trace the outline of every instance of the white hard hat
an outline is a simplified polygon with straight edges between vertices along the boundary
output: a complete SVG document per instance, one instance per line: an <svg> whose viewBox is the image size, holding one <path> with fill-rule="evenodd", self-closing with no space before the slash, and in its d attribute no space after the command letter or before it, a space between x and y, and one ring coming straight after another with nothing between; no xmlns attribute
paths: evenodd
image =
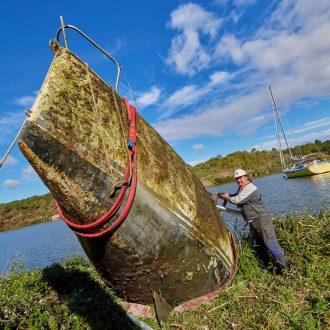
<svg viewBox="0 0 330 330"><path fill-rule="evenodd" d="M246 176L248 174L242 169L237 169L236 171L235 169L234 176L235 179L242 176Z"/></svg>

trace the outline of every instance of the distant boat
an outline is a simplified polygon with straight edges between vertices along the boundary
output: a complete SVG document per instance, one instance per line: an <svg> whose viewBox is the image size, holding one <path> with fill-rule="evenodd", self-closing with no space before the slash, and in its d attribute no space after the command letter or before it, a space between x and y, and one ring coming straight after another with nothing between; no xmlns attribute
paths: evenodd
<svg viewBox="0 0 330 330"><path fill-rule="evenodd" d="M76 234L89 259L106 282L119 296L130 302L145 304L163 298L173 307L174 303L189 300L187 309L213 298L228 285L236 272L237 258L235 243L209 194L184 162L156 131L136 112L136 141L134 141L133 107L120 97L115 90L105 82L71 51L59 45L58 36L61 31L65 37L65 28L71 28L91 40L77 28L67 25L59 29L55 41L51 43L55 56L42 86L35 101L19 142L20 149L52 193L59 206L59 212ZM91 42L116 64L118 71L116 87L121 69L117 62L99 46ZM102 221L108 213L114 213L106 222ZM136 193L131 191L136 183ZM117 204L119 194L123 199ZM128 190L122 195L122 187Z"/></svg>
<svg viewBox="0 0 330 330"><path fill-rule="evenodd" d="M289 146L282 122L275 99L270 85L269 89L272 101L272 105L274 117L276 134L278 145L278 150L280 158L282 171L287 178L291 178L314 175L323 173L330 172L330 160L321 160L317 159L317 155L320 155L320 153L315 153L304 156L298 157L293 157L290 146ZM288 165L283 152L280 133L279 126L284 139L290 156L289 163L291 163L291 166Z"/></svg>

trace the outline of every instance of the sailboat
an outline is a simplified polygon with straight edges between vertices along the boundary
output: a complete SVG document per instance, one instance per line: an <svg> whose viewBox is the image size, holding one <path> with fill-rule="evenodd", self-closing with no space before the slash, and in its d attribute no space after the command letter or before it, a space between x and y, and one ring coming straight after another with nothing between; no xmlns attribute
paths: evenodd
<svg viewBox="0 0 330 330"><path fill-rule="evenodd" d="M321 153L315 153L299 157L294 157L291 149L289 145L283 126L282 122L271 86L269 86L270 95L271 95L273 113L274 115L275 128L278 146L278 150L280 158L281 164L282 172L286 178L292 178L299 177L308 176L330 172L330 161L326 160L319 160L315 158ZM289 154L291 166L287 163L283 152L280 133L280 128Z"/></svg>

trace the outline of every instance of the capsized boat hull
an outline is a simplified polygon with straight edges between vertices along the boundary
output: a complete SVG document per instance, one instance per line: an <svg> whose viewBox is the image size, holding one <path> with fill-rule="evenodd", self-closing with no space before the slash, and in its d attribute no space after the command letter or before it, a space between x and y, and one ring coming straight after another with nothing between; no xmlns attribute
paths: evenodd
<svg viewBox="0 0 330 330"><path fill-rule="evenodd" d="M89 259L112 289L120 296L131 302L152 303L152 292L157 291L170 303L203 296L221 289L229 283L236 271L237 259L233 238L223 222L209 194L181 159L153 128L137 114L137 137L138 185L133 205L127 218L113 234L98 238L88 238L77 236ZM110 197L109 193L114 183L122 179L127 160L127 140L129 124L123 100L83 62L67 49L59 48L40 91L31 110L31 114L19 141L19 147L58 202L67 218L78 224L87 224L106 213L118 196Z"/></svg>
<svg viewBox="0 0 330 330"><path fill-rule="evenodd" d="M316 162L318 163L301 168L293 169L289 169L282 172L288 177L286 178L292 178L299 177L308 176L330 172L330 163L328 162Z"/></svg>

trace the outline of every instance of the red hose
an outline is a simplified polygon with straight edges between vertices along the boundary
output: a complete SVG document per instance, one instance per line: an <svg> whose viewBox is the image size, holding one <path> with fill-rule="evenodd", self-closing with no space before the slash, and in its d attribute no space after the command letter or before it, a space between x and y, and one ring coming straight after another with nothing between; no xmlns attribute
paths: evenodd
<svg viewBox="0 0 330 330"><path fill-rule="evenodd" d="M125 98L124 100L130 123L128 146L129 160L125 169L124 180L127 181L121 188L117 198L107 213L100 218L90 223L82 225L76 224L65 217L61 208L57 201L55 201L59 215L68 226L78 235L89 238L93 238L102 236L112 232L115 229L125 220L131 208L135 195L137 184L137 164L136 141L136 111L135 107L131 106ZM130 184L130 190L126 204L120 216L108 227L101 230L101 226L108 222L111 218L115 216L121 205L129 184L131 171L131 165L132 163L132 176Z"/></svg>

